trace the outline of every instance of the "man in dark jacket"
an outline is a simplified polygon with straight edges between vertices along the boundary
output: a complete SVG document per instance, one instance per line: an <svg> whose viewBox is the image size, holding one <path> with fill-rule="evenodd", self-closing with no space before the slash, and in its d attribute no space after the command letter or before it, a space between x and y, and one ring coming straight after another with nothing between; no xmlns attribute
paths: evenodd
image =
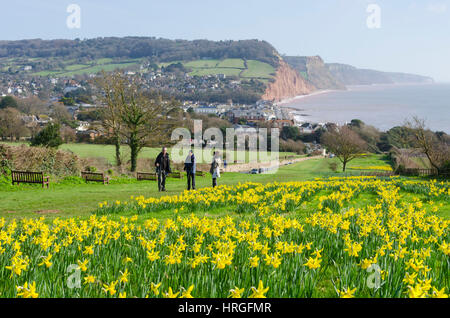
<svg viewBox="0 0 450 318"><path fill-rule="evenodd" d="M166 178L167 174L171 172L169 155L168 155L166 147L163 147L161 152L157 157L155 161L156 173L157 171L158 179L158 187L159 191L166 191L165 186Z"/></svg>
<svg viewBox="0 0 450 318"><path fill-rule="evenodd" d="M192 185L192 189L195 190L195 184L196 164L196 160L194 154L192 150L190 150L188 155L186 158L184 166L184 170L186 171L187 175L187 184L188 190L191 190L191 183Z"/></svg>

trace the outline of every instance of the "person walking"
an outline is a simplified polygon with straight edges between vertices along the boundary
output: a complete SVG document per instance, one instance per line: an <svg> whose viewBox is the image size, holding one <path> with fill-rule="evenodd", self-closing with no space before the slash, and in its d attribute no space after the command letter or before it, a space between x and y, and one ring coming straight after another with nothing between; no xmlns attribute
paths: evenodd
<svg viewBox="0 0 450 318"><path fill-rule="evenodd" d="M221 160L218 151L215 151L211 165L210 172L212 175L212 186L215 187L217 186L217 178L220 178L220 168Z"/></svg>
<svg viewBox="0 0 450 318"><path fill-rule="evenodd" d="M191 185L193 190L195 190L195 183L196 165L196 161L195 156L192 150L190 150L188 155L186 158L184 166L184 170L186 171L187 175L187 191L191 190Z"/></svg>
<svg viewBox="0 0 450 318"><path fill-rule="evenodd" d="M155 161L156 172L158 176L158 187L159 191L166 191L165 186L166 178L169 173L171 173L170 162L169 156L167 152L167 148L163 147L161 152L160 153L157 157Z"/></svg>

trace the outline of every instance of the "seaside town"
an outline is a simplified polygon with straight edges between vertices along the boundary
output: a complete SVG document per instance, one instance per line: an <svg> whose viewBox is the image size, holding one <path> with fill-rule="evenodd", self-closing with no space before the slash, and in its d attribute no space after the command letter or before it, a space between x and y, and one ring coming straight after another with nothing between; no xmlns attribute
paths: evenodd
<svg viewBox="0 0 450 318"><path fill-rule="evenodd" d="M105 106L94 93L93 81L101 74L91 73L68 77L34 76L28 74L34 67L30 65L25 65L20 71L21 76L12 74L0 77L0 97L13 96L19 103L32 104L24 107L36 107L29 114L22 113L19 117L26 129L17 129L11 139L16 140L29 139L35 131L54 121L56 115L65 117L63 124L66 137L70 135L71 141L94 142L107 134L103 128L97 113ZM222 90L238 90L247 83L241 79L223 74L192 76L185 72L175 72L169 67L152 67L147 63L131 70L124 70L123 74L129 77L138 77L141 84L144 88L155 90L174 96L185 96L187 100L182 100L182 108L184 112L202 116L216 117L229 122L235 128L260 127L267 127L283 129L283 127L297 127L301 134L312 134L316 131L334 123L317 123L305 121L305 117L299 116L299 110L283 107L281 103L265 100L258 100L252 103L236 103L230 99L226 103L195 100L195 92L212 93ZM313 139L311 143L306 143L306 149L308 153L321 150L321 146Z"/></svg>

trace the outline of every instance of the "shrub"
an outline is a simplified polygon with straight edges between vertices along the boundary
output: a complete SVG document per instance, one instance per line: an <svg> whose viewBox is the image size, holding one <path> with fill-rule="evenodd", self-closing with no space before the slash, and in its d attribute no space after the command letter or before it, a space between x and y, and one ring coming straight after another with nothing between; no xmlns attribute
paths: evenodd
<svg viewBox="0 0 450 318"><path fill-rule="evenodd" d="M80 160L75 154L68 152L51 148L31 147L24 145L18 146L0 145L0 173L6 175L10 175L10 170L35 171L40 171L57 176L77 175L79 174L81 165Z"/></svg>
<svg viewBox="0 0 450 318"><path fill-rule="evenodd" d="M97 170L97 168L93 166L86 166L84 169L84 171L89 172L96 172Z"/></svg>
<svg viewBox="0 0 450 318"><path fill-rule="evenodd" d="M338 164L336 162L333 162L329 163L329 168L334 172L336 172L338 168Z"/></svg>
<svg viewBox="0 0 450 318"><path fill-rule="evenodd" d="M33 138L31 142L31 146L41 146L53 148L58 148L62 143L63 145L63 141L60 134L60 128L59 124L56 124L50 123L43 129Z"/></svg>

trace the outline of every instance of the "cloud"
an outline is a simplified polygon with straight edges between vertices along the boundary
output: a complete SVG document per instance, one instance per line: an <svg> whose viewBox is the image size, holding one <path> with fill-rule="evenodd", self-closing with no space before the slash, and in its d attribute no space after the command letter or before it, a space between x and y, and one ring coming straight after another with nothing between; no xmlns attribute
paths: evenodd
<svg viewBox="0 0 450 318"><path fill-rule="evenodd" d="M432 13L439 14L443 14L447 12L447 4L443 3L436 3L432 4L429 4L427 7L427 11Z"/></svg>

